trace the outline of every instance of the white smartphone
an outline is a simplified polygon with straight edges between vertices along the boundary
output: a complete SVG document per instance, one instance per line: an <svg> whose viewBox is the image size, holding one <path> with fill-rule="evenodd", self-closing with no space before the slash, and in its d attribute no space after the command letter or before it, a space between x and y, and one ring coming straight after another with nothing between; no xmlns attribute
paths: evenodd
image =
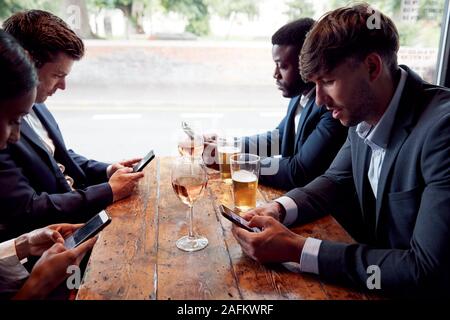
<svg viewBox="0 0 450 320"><path fill-rule="evenodd" d="M111 219L107 213L103 210L92 218L83 226L74 232L72 235L65 239L65 246L68 250L76 247L85 241L91 238L97 234L105 227L111 222Z"/></svg>

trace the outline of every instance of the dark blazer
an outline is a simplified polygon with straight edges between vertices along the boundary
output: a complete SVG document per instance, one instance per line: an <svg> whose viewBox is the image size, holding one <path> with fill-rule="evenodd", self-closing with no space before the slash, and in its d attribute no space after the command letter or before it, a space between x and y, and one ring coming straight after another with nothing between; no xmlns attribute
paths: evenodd
<svg viewBox="0 0 450 320"><path fill-rule="evenodd" d="M361 209L350 213L364 235L364 244L345 244L327 241L322 242L319 253L319 273L322 278L360 286L365 289L369 275L367 271L368 266L375 265L381 269L381 289L389 293L412 296L424 294L429 297L435 294L449 296L450 290L450 89L434 86L424 82L416 74L406 67L402 66L407 71L408 75L387 148L380 177L376 199L371 207L369 199L372 191L366 182L370 149L357 134L355 128L350 129L347 141L326 173L303 188L290 191L287 195L295 201L299 209L298 222L304 222L335 211L336 207L357 207ZM352 205L352 195L356 190L358 205Z"/></svg>
<svg viewBox="0 0 450 320"><path fill-rule="evenodd" d="M287 190L304 185L325 172L343 144L347 135L347 128L341 125L339 121L333 119L331 114L324 106L318 107L315 103L315 95L313 95L308 102L300 116L297 134L295 134L295 112L300 101L300 96L292 98L288 107L287 114L274 131L270 131L266 133L244 138L244 147L246 152L255 153L261 156L267 156L261 162L262 167L278 168L274 174L264 174L263 169L260 178L260 183ZM282 158L272 158L280 153Z"/></svg>
<svg viewBox="0 0 450 320"><path fill-rule="evenodd" d="M87 159L67 149L63 137L55 120L44 104L34 105L33 109L48 132L55 145L55 157L51 156L36 134L26 122L22 120L21 131L21 138L18 143L9 145L7 149L0 152L0 227L0 238L14 237L23 232L52 223L65 222L82 222L111 203L113 199L112 191L107 181L106 169L108 164ZM77 190L72 192L56 162L63 164L66 169L65 173L72 177L75 181L74 188Z"/></svg>

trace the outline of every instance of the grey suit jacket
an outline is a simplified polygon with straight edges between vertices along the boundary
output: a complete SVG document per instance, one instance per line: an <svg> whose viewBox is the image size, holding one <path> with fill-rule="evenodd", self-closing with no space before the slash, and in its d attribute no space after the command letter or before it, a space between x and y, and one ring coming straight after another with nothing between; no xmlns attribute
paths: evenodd
<svg viewBox="0 0 450 320"><path fill-rule="evenodd" d="M346 213L355 221L365 239L364 244L347 244L323 241L319 253L319 273L322 278L354 285L367 289L368 266L377 265L381 272L381 289L387 293L413 295L443 294L449 297L450 289L450 90L425 83L405 66L408 75L385 156L379 182L377 197L373 211L366 200L369 190L365 185L364 180L367 173L367 161L369 148L357 134L354 128L350 128L347 140L326 173L303 188L291 191L287 195L295 201L299 209L298 222L304 222L331 213L340 214L336 208L355 207L361 209ZM352 205L351 199L356 199L356 205Z"/></svg>

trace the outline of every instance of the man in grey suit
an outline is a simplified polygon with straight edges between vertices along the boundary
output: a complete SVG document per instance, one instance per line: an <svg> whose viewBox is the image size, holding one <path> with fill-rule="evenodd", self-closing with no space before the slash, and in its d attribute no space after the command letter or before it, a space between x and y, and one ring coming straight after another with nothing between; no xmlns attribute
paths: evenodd
<svg viewBox="0 0 450 320"><path fill-rule="evenodd" d="M302 188L295 189L273 202L249 212L245 217L252 227L263 228L262 233L251 233L233 226L233 232L244 252L259 262L298 262L300 271L318 274L322 279L398 296L450 296L450 90L429 84L408 68L397 64L399 42L398 33L392 21L383 14L373 11L366 3L335 10L324 16L309 34L302 49L300 63L302 78L316 82L316 103L326 105L336 119L350 128L347 140L326 173ZM353 230L357 230L359 243L348 244L303 237L288 230L284 225L311 221L330 213L352 225Z"/></svg>

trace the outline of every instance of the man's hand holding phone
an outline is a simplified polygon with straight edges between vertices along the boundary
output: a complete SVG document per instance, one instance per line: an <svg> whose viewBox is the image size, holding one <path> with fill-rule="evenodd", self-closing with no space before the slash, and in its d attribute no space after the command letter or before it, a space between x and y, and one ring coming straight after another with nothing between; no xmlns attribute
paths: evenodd
<svg viewBox="0 0 450 320"><path fill-rule="evenodd" d="M254 227L250 227L249 222L240 216L235 212L227 207L223 205L220 205L219 209L221 213L223 216L234 224L250 232L261 232L261 229Z"/></svg>
<svg viewBox="0 0 450 320"><path fill-rule="evenodd" d="M121 162L115 163L107 167L107 177L109 178L113 177L112 176L117 170L128 167L131 168L142 160L142 158L133 158L135 159L126 160Z"/></svg>
<svg viewBox="0 0 450 320"><path fill-rule="evenodd" d="M132 168L126 167L118 170L112 175L108 182L112 190L113 196L113 202L120 200L127 197L131 194L138 183L140 179L144 177L144 172L138 172L134 173Z"/></svg>

